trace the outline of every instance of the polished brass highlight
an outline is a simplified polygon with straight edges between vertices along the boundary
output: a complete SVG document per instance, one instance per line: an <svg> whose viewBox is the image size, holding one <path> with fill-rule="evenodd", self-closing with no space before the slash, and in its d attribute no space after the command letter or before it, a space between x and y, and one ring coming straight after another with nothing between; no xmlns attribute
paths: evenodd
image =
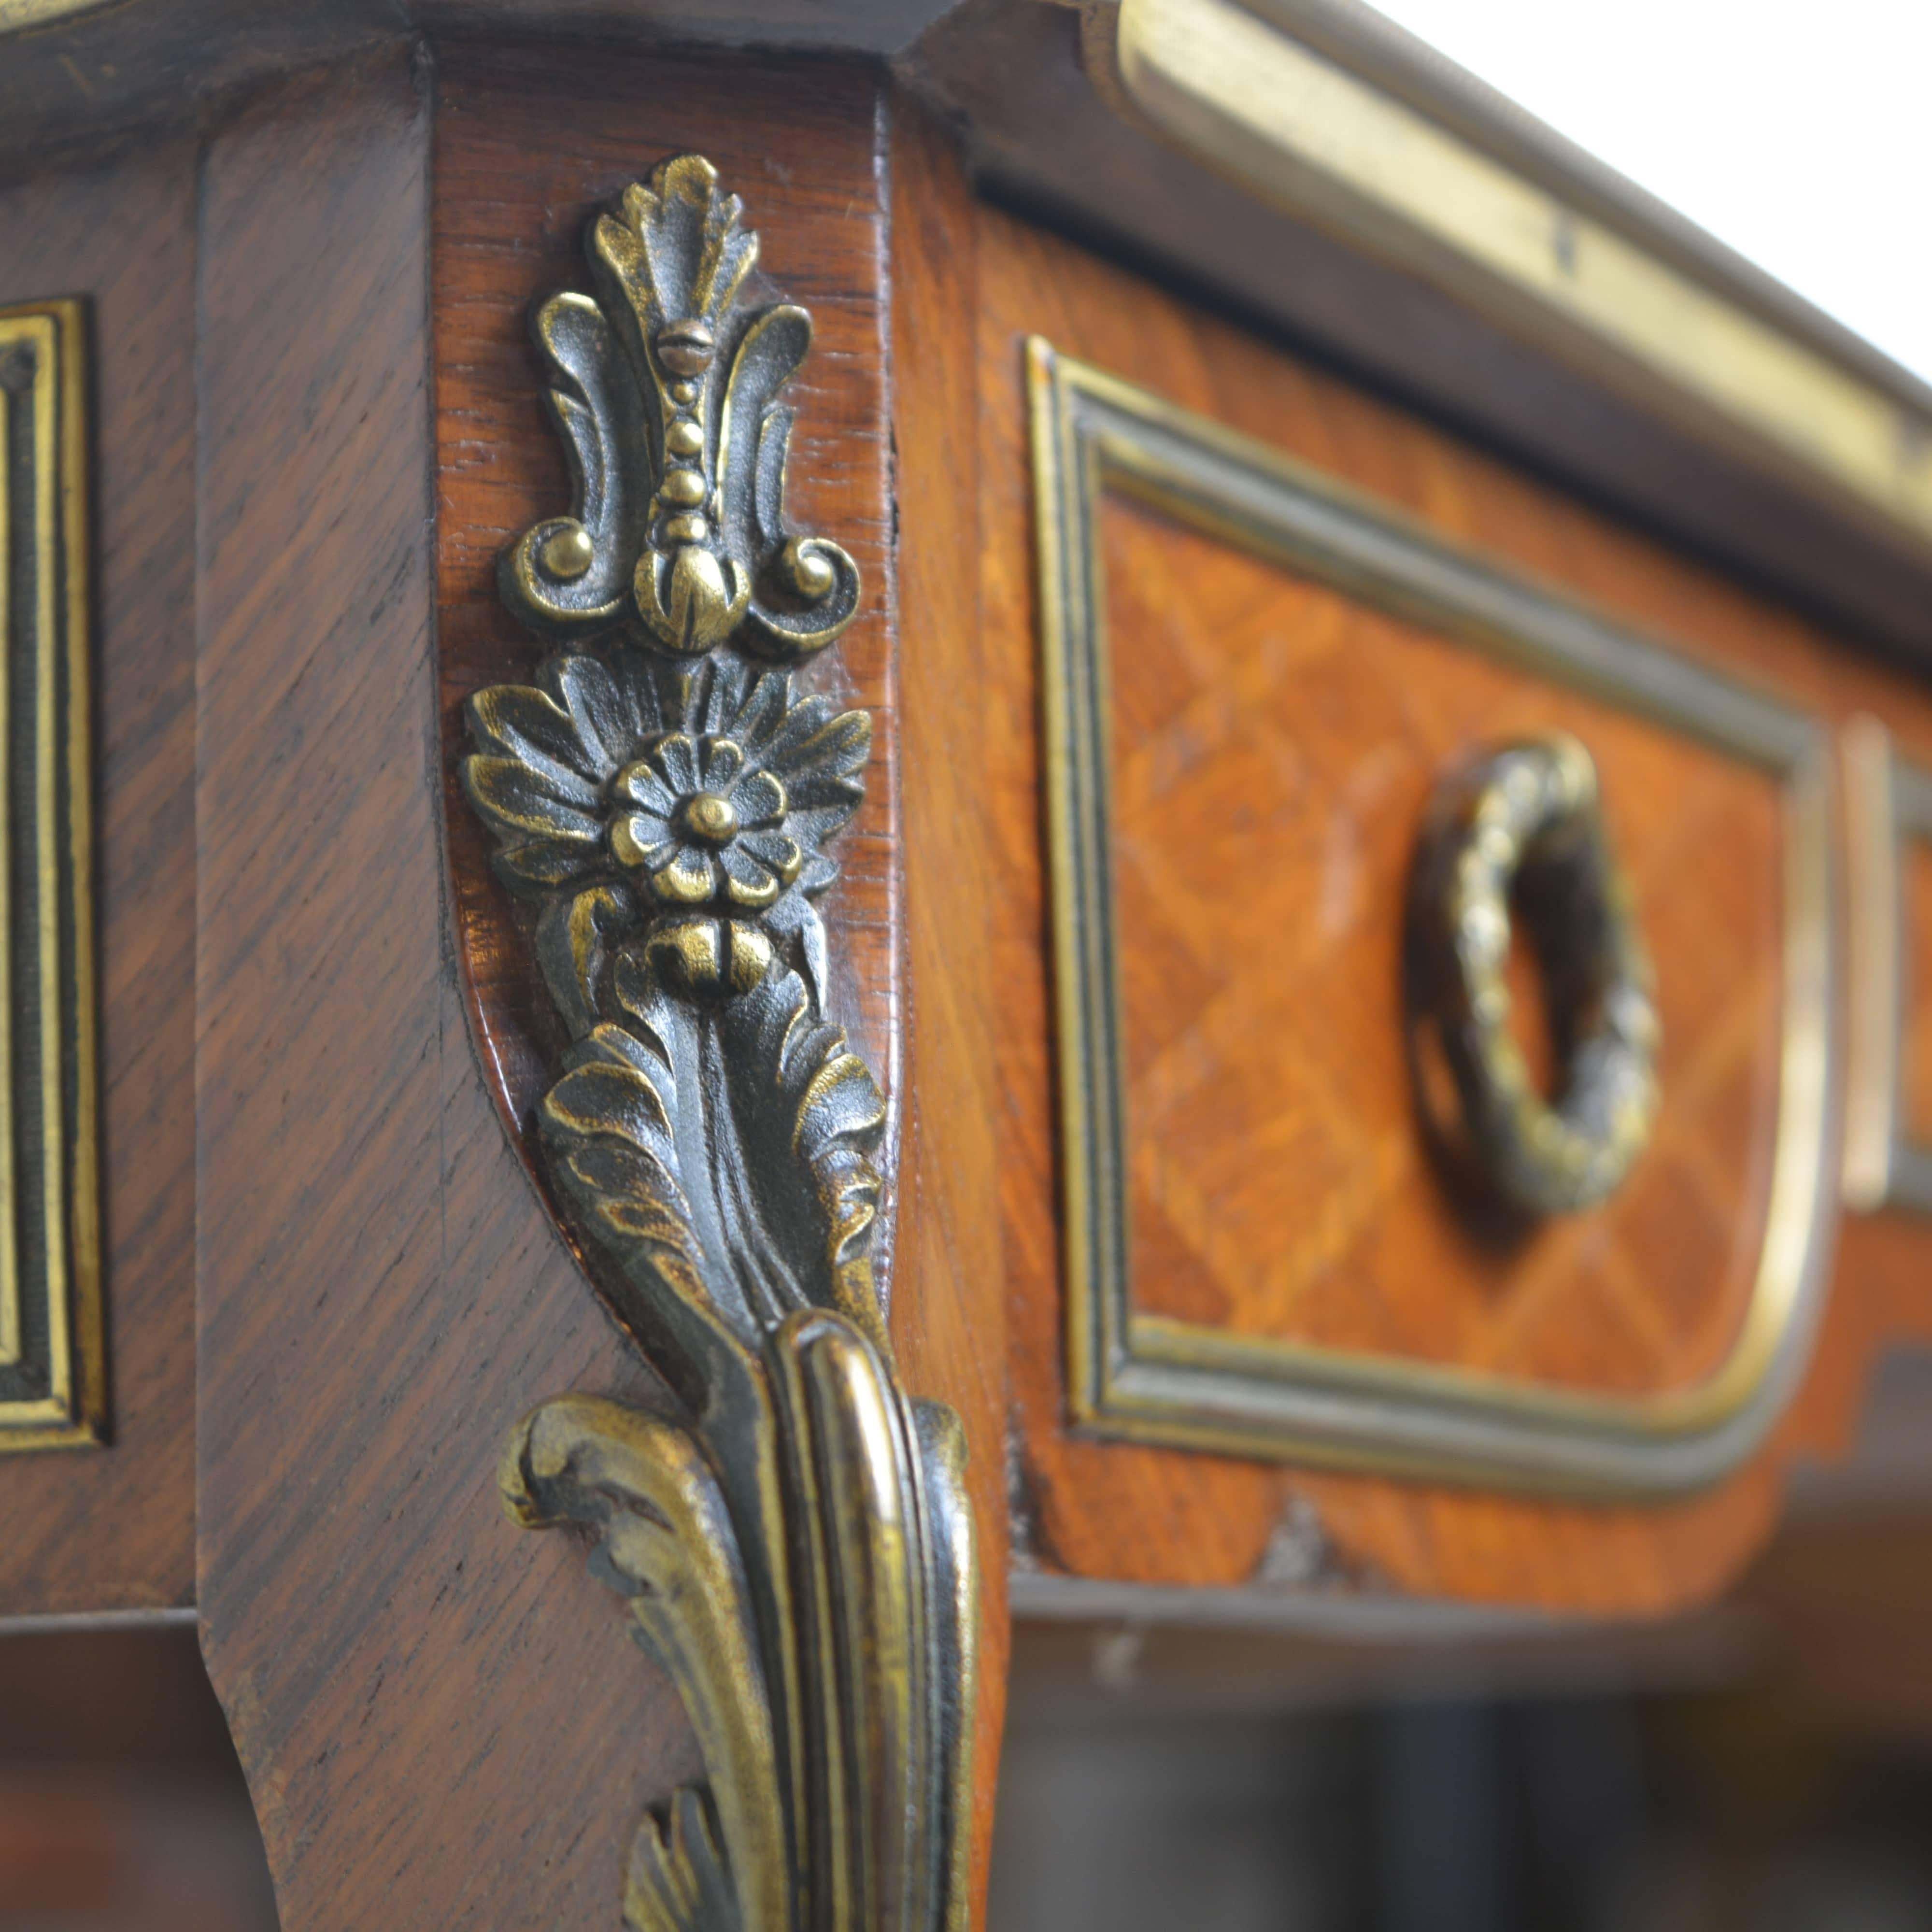
<svg viewBox="0 0 1932 1932"><path fill-rule="evenodd" d="M1901 1090L1910 974L1905 919L1906 862L1912 840L1932 841L1932 774L1899 758L1882 723L1864 716L1846 724L1841 741L1850 850L1851 1024L1848 1042L1847 1102L1843 1190L1846 1206L1865 1213L1886 1207L1932 1213L1932 1148L1914 1141L1905 1128Z"/></svg>
<svg viewBox="0 0 1932 1932"><path fill-rule="evenodd" d="M1832 982L1834 879L1826 730L1810 718L1453 544L1382 502L1034 340L1028 345L1060 1064L1070 1394L1076 1418L1096 1432L1172 1444L1547 1492L1601 1496L1672 1493L1711 1482L1736 1465L1761 1438L1797 1384L1822 1302L1837 1192L1838 1114ZM1361 1352L1242 1336L1136 1310L1129 1249L1121 1005L1112 890L1109 671L1099 518L1109 490L1382 610L1678 730L1779 778L1785 804L1784 1022L1775 1151L1757 1276L1732 1352L1705 1382L1640 1399L1578 1394L1522 1380Z"/></svg>
<svg viewBox="0 0 1932 1932"><path fill-rule="evenodd" d="M506 602L540 634L585 639L543 662L534 684L486 688L470 698L465 790L496 840L498 877L531 910L538 968L570 1041L535 1122L548 1173L597 1292L684 1406L676 1420L576 1394L543 1403L517 1426L502 1463L505 1506L522 1525L582 1524L602 1541L601 1574L627 1598L640 1634L679 1685L709 1776L651 1810L634 1840L623 1909L632 1932L964 1932L978 1582L958 1418L900 1387L872 1262L885 1102L871 1071L824 1016L830 949L814 901L838 874L825 848L861 804L871 720L795 690L788 666L828 644L858 608L859 573L842 548L785 528L783 472L792 412L774 400L810 342L803 310L740 305L758 247L707 162L689 155L664 164L591 228L598 298L556 296L539 310L537 334L559 374L551 401L577 468L574 514L538 524L508 554L501 576Z"/></svg>
<svg viewBox="0 0 1932 1932"><path fill-rule="evenodd" d="M0 789L0 1452L91 1445L104 1438L107 1412L99 1226L91 797L90 625L84 314L78 302L63 299L0 310L0 642L5 647L0 691L0 751L7 782Z"/></svg>
<svg viewBox="0 0 1932 1932"><path fill-rule="evenodd" d="M1418 1093L1426 1120L1455 1165L1513 1210L1534 1216L1580 1210L1604 1200L1619 1186L1652 1134L1659 1102L1657 1063L1661 1036L1652 968L1602 820L1595 765L1582 743L1564 734L1505 746L1443 779L1432 800L1418 847L1408 908L1405 986ZM1526 919L1548 986L1550 1019L1558 1048L1560 1093L1553 1104L1540 1094L1514 1030L1507 974L1515 905ZM1431 1061L1447 1066L1459 1103L1453 1112L1436 1108L1420 1068Z"/></svg>
<svg viewBox="0 0 1932 1932"><path fill-rule="evenodd" d="M1507 328L1676 422L1695 421L1712 441L1742 448L1922 554L1932 542L1932 411L1911 404L1675 266L1672 262L1294 38L1295 0L1120 0L1089 7L1088 64L1128 110L1187 153L1266 200L1428 278Z"/></svg>
<svg viewBox="0 0 1932 1932"><path fill-rule="evenodd" d="M49 26L108 4L108 0L0 0L0 35Z"/></svg>

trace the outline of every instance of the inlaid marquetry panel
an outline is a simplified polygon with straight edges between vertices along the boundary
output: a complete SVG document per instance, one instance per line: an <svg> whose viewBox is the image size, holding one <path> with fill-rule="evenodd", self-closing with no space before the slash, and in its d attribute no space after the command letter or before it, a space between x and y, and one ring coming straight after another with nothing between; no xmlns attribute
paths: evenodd
<svg viewBox="0 0 1932 1932"><path fill-rule="evenodd" d="M1836 1181L1830 1105L1832 857L1822 726L1772 692L1719 674L1322 475L1035 342L1031 354L1060 1077L1070 1393L1083 1422L1138 1439L1436 1474L1528 1488L1654 1492L1710 1481L1760 1440L1794 1388L1816 1316ZM1430 1066L1405 998L1406 906L1432 793L1475 757L1558 734L1593 763L1604 829L1655 971L1662 1106L1634 1166L1604 1198L1562 1211L1507 1208L1425 1130Z"/></svg>
<svg viewBox="0 0 1932 1932"><path fill-rule="evenodd" d="M1750 1295L1772 1168L1780 1046L1780 800L1775 779L1652 723L1490 659L1124 503L1108 502L1102 519L1110 640L1133 671L1116 684L1113 824L1124 1003L1133 1305L1145 1312L1223 1330L1443 1363L1622 1396L1688 1385L1714 1372L1732 1346ZM1574 733L1597 761L1607 820L1657 959L1665 1106L1658 1132L1623 1186L1599 1210L1510 1227L1437 1172L1416 1120L1400 1018L1403 894L1414 835L1437 773L1474 746L1553 728ZM1284 1176L1316 1211L1283 1215Z"/></svg>
<svg viewBox="0 0 1932 1932"><path fill-rule="evenodd" d="M6 942L0 960L0 1451L86 1444L99 1439L106 1418L98 1228L89 776L88 548L83 316L78 302L60 301L0 310L0 931Z"/></svg>

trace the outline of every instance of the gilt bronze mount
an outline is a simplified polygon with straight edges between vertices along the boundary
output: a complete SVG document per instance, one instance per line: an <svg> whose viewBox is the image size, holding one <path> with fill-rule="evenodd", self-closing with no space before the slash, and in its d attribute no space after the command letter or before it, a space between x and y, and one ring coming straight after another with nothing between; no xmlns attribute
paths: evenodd
<svg viewBox="0 0 1932 1932"><path fill-rule="evenodd" d="M784 474L794 412L774 400L809 350L812 322L802 308L781 303L751 313L739 301L758 255L758 236L741 225L737 197L716 195L707 163L688 156L665 165L592 223L588 253L596 298L565 291L544 302L535 317L537 343L554 372L548 399L571 458L577 496L572 514L536 524L503 560L502 589L510 606L538 630L565 634L600 630L623 620L672 656L697 658L726 641L775 662L794 661L832 643L856 613L860 584L854 562L836 542L789 532L784 514Z"/></svg>
<svg viewBox="0 0 1932 1932"><path fill-rule="evenodd" d="M638 1632L679 1686L708 1775L652 1810L634 1839L623 1910L632 1932L961 1932L966 1922L977 1576L960 1423L950 1408L909 1396L899 1383L872 1258L886 1105L873 1074L826 1015L831 950L814 900L838 876L826 848L862 803L871 720L794 687L794 667L836 639L860 607L860 572L839 545L789 528L784 487L792 412L776 399L812 341L803 309L746 302L759 244L708 162L689 154L665 163L590 225L588 254L596 294L552 296L535 320L576 488L572 511L535 525L503 559L500 586L510 609L557 649L528 685L487 688L470 698L465 790L494 838L496 874L529 911L538 968L569 1042L536 1113L544 1169L598 1294L671 1388L680 1412L659 1415L576 1394L542 1403L512 1432L502 1462L505 1507L524 1526L580 1525L599 1541L598 1573L627 1599Z"/></svg>
<svg viewBox="0 0 1932 1932"><path fill-rule="evenodd" d="M1431 802L1412 872L1405 979L1418 1090L1426 1119L1458 1171L1517 1213L1534 1216L1578 1211L1605 1199L1618 1186L1650 1136L1660 1102L1657 1064L1661 1036L1650 962L1603 820L1595 765L1581 742L1555 733L1476 758L1443 779ZM1507 968L1516 913L1524 920L1544 977L1560 1091L1546 1101L1514 1029ZM1456 1092L1454 1108L1438 1107L1424 1067L1445 1066Z"/></svg>

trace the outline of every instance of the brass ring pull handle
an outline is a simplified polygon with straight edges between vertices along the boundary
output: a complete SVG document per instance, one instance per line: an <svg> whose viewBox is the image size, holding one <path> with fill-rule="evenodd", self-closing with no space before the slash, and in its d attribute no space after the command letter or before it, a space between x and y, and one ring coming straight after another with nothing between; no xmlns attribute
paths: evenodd
<svg viewBox="0 0 1932 1932"><path fill-rule="evenodd" d="M1424 1118L1446 1148L1511 1208L1535 1216L1577 1210L1603 1201L1618 1186L1648 1138L1658 1110L1660 1033L1650 963L1600 818L1596 767L1583 746L1564 734L1510 743L1442 780L1430 802L1412 872L1404 972L1412 1059ZM1513 1000L1506 976L1514 914L1523 918L1543 974L1559 1072L1553 1101L1540 1094L1511 1023Z"/></svg>

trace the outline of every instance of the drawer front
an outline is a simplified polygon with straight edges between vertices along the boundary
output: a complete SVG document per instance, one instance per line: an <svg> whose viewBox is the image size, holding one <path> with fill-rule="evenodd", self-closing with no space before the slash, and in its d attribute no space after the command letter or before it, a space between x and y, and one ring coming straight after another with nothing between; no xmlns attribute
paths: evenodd
<svg viewBox="0 0 1932 1932"><path fill-rule="evenodd" d="M1061 1575L1091 1584L1266 1589L1292 1579L1595 1610L1656 1610L1708 1596L1767 1532L1791 1455L1844 1448L1876 1346L1932 1330L1922 1280L1928 1229L1897 1208L1847 1220L1839 1211L1850 941L1840 738L1858 713L1882 715L1902 760L1932 748L1932 708L1918 686L1785 608L1324 370L997 212L979 231L982 652L996 716L1042 720L988 751L989 784L1036 809L1004 815L992 963L1004 1005L1002 1148L1017 1519L1043 1608ZM1418 853L1470 766L1534 740L1586 753L1610 890L1544 962L1532 891L1498 968L1531 1099L1562 1091L1564 1021L1578 1042L1576 962L1617 920L1639 948L1655 1019L1654 1112L1615 1184L1549 1212L1512 1210L1416 986Z"/></svg>
<svg viewBox="0 0 1932 1932"><path fill-rule="evenodd" d="M1080 1418L1102 1432L1535 1487L1640 1493L1706 1483L1750 1452L1795 1385L1822 1285L1833 1177L1829 910L1835 892L1820 722L1356 492L1034 342L1031 349L1060 1082L1071 1396Z"/></svg>

